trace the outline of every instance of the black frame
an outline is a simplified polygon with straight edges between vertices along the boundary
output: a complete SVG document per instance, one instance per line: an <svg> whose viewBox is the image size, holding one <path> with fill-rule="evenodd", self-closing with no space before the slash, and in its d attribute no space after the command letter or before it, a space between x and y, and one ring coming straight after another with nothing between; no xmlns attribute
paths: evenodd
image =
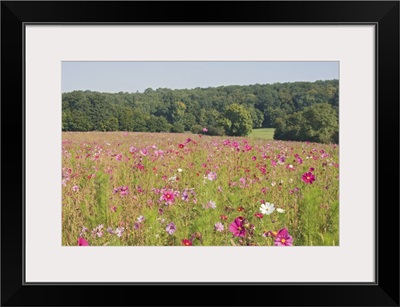
<svg viewBox="0 0 400 307"><path fill-rule="evenodd" d="M127 306L131 305L156 306L325 306L399 306L399 172L399 50L399 1L260 1L250 2L228 1L184 1L178 2L124 1L1 1L1 8L1 180L1 306ZM25 112L24 89L24 24L29 23L47 23L68 24L73 22L85 24L122 23L201 24L205 23L222 24L252 23L269 24L370 24L376 25L376 69L376 172L377 278L377 283L359 284L346 283L294 284L233 283L229 284L208 283L128 284L26 284L23 277L24 251L23 230L24 220L23 213L25 184L24 171L25 156L24 149L25 139L24 116ZM150 294L145 294L143 290L151 290Z"/></svg>

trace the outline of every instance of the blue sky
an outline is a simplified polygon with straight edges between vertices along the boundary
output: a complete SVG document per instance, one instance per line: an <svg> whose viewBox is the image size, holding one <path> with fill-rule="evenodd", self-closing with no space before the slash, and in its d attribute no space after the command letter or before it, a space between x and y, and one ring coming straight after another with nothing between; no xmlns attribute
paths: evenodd
<svg viewBox="0 0 400 307"><path fill-rule="evenodd" d="M302 81L309 81L339 79L339 62L228 62L207 62L203 61L195 62L86 62L62 62L62 92L69 92L75 90L87 90L103 92L142 92L148 88L189 89L199 87L213 87L227 85L235 85L266 84Z"/></svg>

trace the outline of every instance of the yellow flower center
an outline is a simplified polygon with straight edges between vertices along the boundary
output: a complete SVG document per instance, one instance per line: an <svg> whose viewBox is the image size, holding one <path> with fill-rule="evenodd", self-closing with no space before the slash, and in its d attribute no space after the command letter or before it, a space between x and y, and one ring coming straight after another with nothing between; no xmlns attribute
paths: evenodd
<svg viewBox="0 0 400 307"><path fill-rule="evenodd" d="M282 238L281 241L281 243L285 243L286 241L286 240Z"/></svg>

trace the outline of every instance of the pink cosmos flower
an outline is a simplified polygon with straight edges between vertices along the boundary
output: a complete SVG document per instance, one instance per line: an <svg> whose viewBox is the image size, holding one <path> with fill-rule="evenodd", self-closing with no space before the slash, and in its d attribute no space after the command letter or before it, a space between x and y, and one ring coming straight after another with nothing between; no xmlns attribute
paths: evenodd
<svg viewBox="0 0 400 307"><path fill-rule="evenodd" d="M155 150L154 152L155 156L157 156L158 157L163 155L164 153L164 151L162 150Z"/></svg>
<svg viewBox="0 0 400 307"><path fill-rule="evenodd" d="M148 154L148 150L145 148L140 151L140 152L143 156L147 156Z"/></svg>
<svg viewBox="0 0 400 307"><path fill-rule="evenodd" d="M315 180L315 176L310 172L308 172L303 174L301 179L306 183L308 184L312 184Z"/></svg>
<svg viewBox="0 0 400 307"><path fill-rule="evenodd" d="M74 192L78 192L79 190L79 186L76 185L72 187L72 189Z"/></svg>
<svg viewBox="0 0 400 307"><path fill-rule="evenodd" d="M117 159L115 160L121 161L122 157L122 154L117 154L115 158Z"/></svg>
<svg viewBox="0 0 400 307"><path fill-rule="evenodd" d="M210 201L204 206L202 206L206 209L211 208L211 209L215 209L216 207L216 203L214 201Z"/></svg>
<svg viewBox="0 0 400 307"><path fill-rule="evenodd" d="M252 146L251 146L247 144L244 146L244 151L247 151L245 152L252 150Z"/></svg>
<svg viewBox="0 0 400 307"><path fill-rule="evenodd" d="M129 194L129 190L127 186L122 186L124 187L120 187L120 194L121 196L125 196Z"/></svg>
<svg viewBox="0 0 400 307"><path fill-rule="evenodd" d="M243 224L244 218L240 216L236 218L235 219L229 226L229 230L233 235L235 237L243 237L245 236L245 232L244 223Z"/></svg>
<svg viewBox="0 0 400 307"><path fill-rule="evenodd" d="M89 246L88 240L87 242L84 238L80 237L78 239L78 246Z"/></svg>
<svg viewBox="0 0 400 307"><path fill-rule="evenodd" d="M166 228L167 233L171 235L176 231L176 225L172 222L168 224Z"/></svg>
<svg viewBox="0 0 400 307"><path fill-rule="evenodd" d="M222 232L224 230L224 226L221 222L217 222L214 226L214 229L219 232Z"/></svg>
<svg viewBox="0 0 400 307"><path fill-rule="evenodd" d="M204 132L208 132L208 129L207 128L203 128L202 131Z"/></svg>
<svg viewBox="0 0 400 307"><path fill-rule="evenodd" d="M118 237L121 237L122 236L124 231L124 227L118 227L117 229L116 227L115 234L117 234Z"/></svg>
<svg viewBox="0 0 400 307"><path fill-rule="evenodd" d="M210 172L209 174L208 172L207 178L208 180L213 181L217 179L217 174L214 172Z"/></svg>
<svg viewBox="0 0 400 307"><path fill-rule="evenodd" d="M294 166L291 164L289 164L285 167L290 170L295 170Z"/></svg>
<svg viewBox="0 0 400 307"><path fill-rule="evenodd" d="M293 240L292 236L290 236L287 229L286 228L282 228L284 229L279 230L275 238L274 243L275 246L292 246L293 244Z"/></svg>
<svg viewBox="0 0 400 307"><path fill-rule="evenodd" d="M141 215L137 218L137 222L139 223L143 223L145 221L145 217L142 215Z"/></svg>
<svg viewBox="0 0 400 307"><path fill-rule="evenodd" d="M258 212L253 215L258 218L263 218L263 214L259 212Z"/></svg>

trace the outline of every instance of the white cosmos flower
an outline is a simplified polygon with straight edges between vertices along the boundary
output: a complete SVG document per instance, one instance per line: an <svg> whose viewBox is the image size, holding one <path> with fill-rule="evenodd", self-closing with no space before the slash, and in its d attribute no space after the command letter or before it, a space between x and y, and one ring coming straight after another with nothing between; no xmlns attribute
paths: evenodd
<svg viewBox="0 0 400 307"><path fill-rule="evenodd" d="M283 213L285 212L285 210L281 208L277 208L276 210L278 211L276 212Z"/></svg>
<svg viewBox="0 0 400 307"><path fill-rule="evenodd" d="M182 169L180 168L177 169L178 172L182 172Z"/></svg>
<svg viewBox="0 0 400 307"><path fill-rule="evenodd" d="M275 209L274 204L266 202L266 203L261 205L260 210L262 214L269 215L273 212L275 211Z"/></svg>

